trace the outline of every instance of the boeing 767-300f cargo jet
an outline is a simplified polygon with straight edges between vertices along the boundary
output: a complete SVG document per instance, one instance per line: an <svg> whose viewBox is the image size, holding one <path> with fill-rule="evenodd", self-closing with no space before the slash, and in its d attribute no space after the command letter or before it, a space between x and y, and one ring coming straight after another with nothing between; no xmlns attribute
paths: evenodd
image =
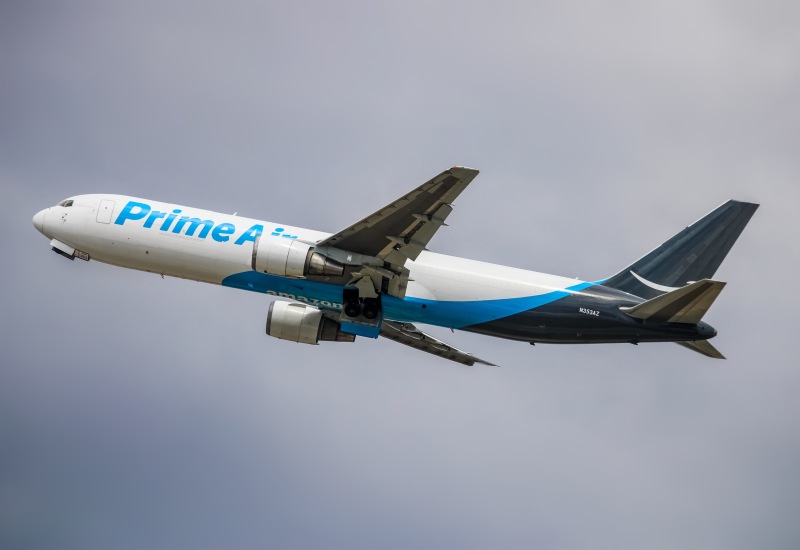
<svg viewBox="0 0 800 550"><path fill-rule="evenodd" d="M93 259L123 267L233 287L289 299L270 303L266 326L269 336L312 345L322 341L353 342L356 336L383 337L467 365L489 363L423 333L414 323L435 325L532 343L612 343L675 342L710 357L723 357L708 341L717 331L701 320L726 283L711 278L759 205L730 200L615 275L602 280L588 282L428 252L428 244L453 210L453 203L479 171L458 166L445 171L371 215L334 234L126 196L104 194L76 195L33 216L34 226L51 241L52 250L68 258Z"/></svg>

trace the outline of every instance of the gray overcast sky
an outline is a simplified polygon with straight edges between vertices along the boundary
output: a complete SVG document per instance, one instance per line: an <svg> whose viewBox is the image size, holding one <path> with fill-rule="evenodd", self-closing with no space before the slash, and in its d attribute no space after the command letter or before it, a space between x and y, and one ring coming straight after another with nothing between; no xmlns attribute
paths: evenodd
<svg viewBox="0 0 800 550"><path fill-rule="evenodd" d="M0 185L3 200L0 347L0 547L79 549L422 548L797 548L800 544L800 415L796 292L786 277L800 270L797 241L800 198L800 11L796 2L128 2L5 2L0 3ZM592 280L611 274L730 197L763 203L717 275L730 283L706 318L721 332L714 342L730 359L719 363L670 344L569 347L529 345L434 329L430 332L503 366L464 368L382 340L306 347L263 335L268 299L261 295L59 258L30 224L33 213L73 194L105 191L153 198L335 232L455 163L483 170L432 244L435 251Z"/></svg>

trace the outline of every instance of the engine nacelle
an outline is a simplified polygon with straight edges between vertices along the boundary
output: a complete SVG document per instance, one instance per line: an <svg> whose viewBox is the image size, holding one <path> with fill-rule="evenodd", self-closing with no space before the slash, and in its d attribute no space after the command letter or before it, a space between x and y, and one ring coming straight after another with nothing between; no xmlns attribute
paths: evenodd
<svg viewBox="0 0 800 550"><path fill-rule="evenodd" d="M260 237L256 243L253 258L253 270L283 277L302 278L309 275L326 276L342 276L344 272L344 265L315 251L312 245L292 239L282 238Z"/></svg>
<svg viewBox="0 0 800 550"><path fill-rule="evenodd" d="M339 323L326 317L320 309L302 303L279 301L275 301L270 304L266 327L266 333L270 336L299 343L316 344L320 341L352 342L356 339L354 334L341 332Z"/></svg>

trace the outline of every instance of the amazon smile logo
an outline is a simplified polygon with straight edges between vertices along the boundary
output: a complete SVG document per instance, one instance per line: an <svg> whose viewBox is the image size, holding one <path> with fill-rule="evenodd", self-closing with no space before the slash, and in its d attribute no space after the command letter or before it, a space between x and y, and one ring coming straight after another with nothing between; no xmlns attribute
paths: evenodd
<svg viewBox="0 0 800 550"><path fill-rule="evenodd" d="M646 286L652 289L663 292L667 293L672 291L677 290L682 287L672 287L658 284L648 280L642 277L630 269L631 276L632 275L640 282Z"/></svg>

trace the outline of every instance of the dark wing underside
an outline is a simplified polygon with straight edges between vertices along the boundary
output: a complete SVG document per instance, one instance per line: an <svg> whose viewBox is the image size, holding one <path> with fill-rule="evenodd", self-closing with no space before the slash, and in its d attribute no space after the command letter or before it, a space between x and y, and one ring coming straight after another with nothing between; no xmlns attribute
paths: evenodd
<svg viewBox="0 0 800 550"><path fill-rule="evenodd" d="M389 321L384 321L381 330L381 336L422 351L429 353L469 366L479 363L490 366L495 365L451 346L419 330L414 324Z"/></svg>

